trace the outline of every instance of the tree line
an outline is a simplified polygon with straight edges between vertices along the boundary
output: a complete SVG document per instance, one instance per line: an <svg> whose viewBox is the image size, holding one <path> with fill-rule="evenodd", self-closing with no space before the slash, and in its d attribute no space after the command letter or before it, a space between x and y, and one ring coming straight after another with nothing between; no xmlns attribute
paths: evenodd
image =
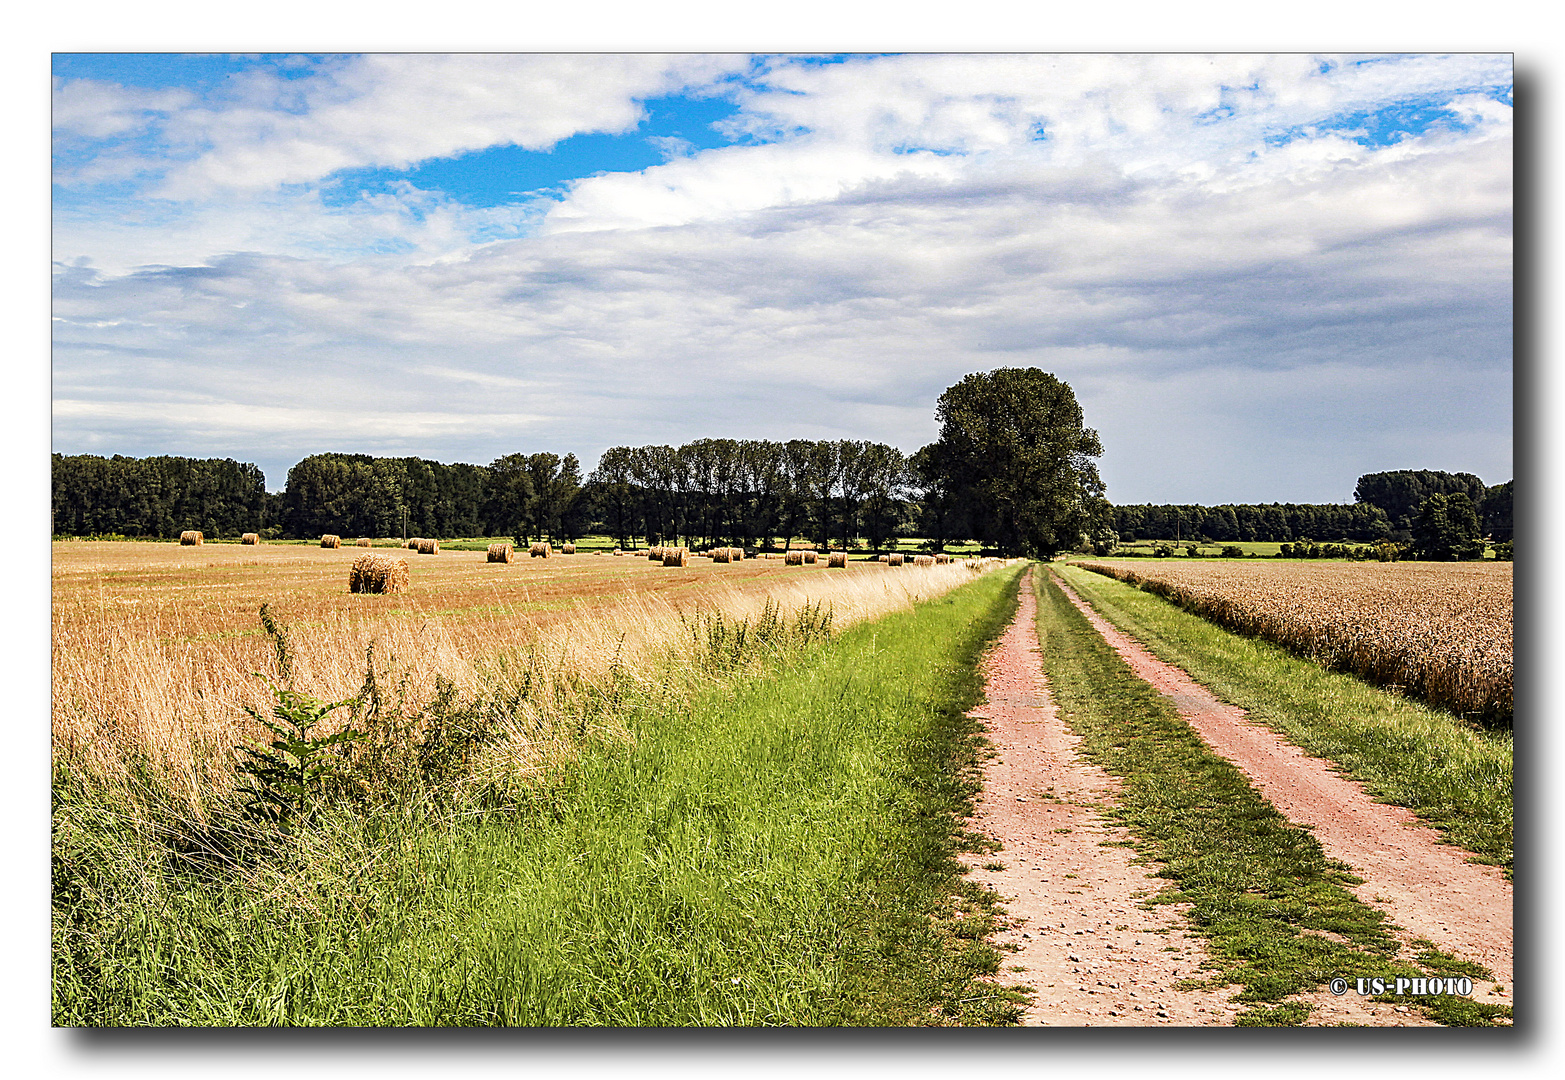
<svg viewBox="0 0 1565 1080"><path fill-rule="evenodd" d="M1114 530L1122 542L1140 539L1231 541L1292 541L1298 539L1343 539L1362 542L1376 542L1392 538L1391 525L1384 510L1367 504L1273 504L1173 505L1129 505L1113 507Z"/></svg>
<svg viewBox="0 0 1565 1080"><path fill-rule="evenodd" d="M924 537L936 551L952 541L975 540L1003 554L1047 557L1072 548L1105 554L1121 541L1143 539L1399 541L1436 535L1458 539L1421 542L1428 550L1470 550L1473 529L1499 543L1511 539L1511 483L1487 487L1473 474L1406 470L1360 476L1352 504L1111 505L1094 462L1104 450L1067 384L1036 368L976 372L945 391L935 405L940 437L910 456L887 444L855 440L694 440L683 445L611 446L585 479L574 455L510 453L484 465L337 453L310 455L291 468L283 493L269 495L257 466L225 460L54 455L54 532L64 535L116 534L171 537L196 528L215 538L252 530L271 537L308 538L326 533L365 536L513 536L520 542L605 533L622 543L768 546L777 538L808 537L820 546L866 541L877 550L898 537Z"/></svg>
<svg viewBox="0 0 1565 1080"><path fill-rule="evenodd" d="M310 455L291 468L283 493L267 494L259 467L229 459L144 458L53 455L54 533L174 537L195 528L214 538L255 531L271 537L308 538L327 533L374 536L515 536L521 542L605 533L623 544L768 545L777 537L807 536L823 547L863 539L876 550L901 536L927 537L935 547L972 538L1004 550L1022 550L1027 522L992 508L1005 503L963 490L1007 473L1005 462L955 461L962 448L935 443L910 456L887 444L852 440L699 440L679 446L612 446L585 480L574 455L510 453L484 465L337 453ZM1353 504L1110 505L1099 483L1079 486L1067 529L1031 544L1058 548L1141 539L1232 541L1343 540L1372 543L1400 539L1430 553L1466 551L1475 535L1511 541L1511 482L1487 488L1472 474L1404 471L1363 475Z"/></svg>
<svg viewBox="0 0 1565 1080"><path fill-rule="evenodd" d="M824 548L834 539L846 545L862 535L873 548L882 546L907 524L916 480L902 451L888 444L851 440L755 440L701 439L679 446L611 447L588 479L587 492L602 530L625 545L640 538L651 544L680 540L695 545L726 543L768 546L774 537L806 536Z"/></svg>
<svg viewBox="0 0 1565 1080"><path fill-rule="evenodd" d="M523 543L536 537L571 538L579 523L575 513L581 490L580 466L575 456L546 453L504 455L486 466L464 463L447 464L415 457L387 458L335 453L310 455L290 469L285 490L280 494L282 537L307 538L325 533L371 537L404 536L444 537L514 535Z"/></svg>
<svg viewBox="0 0 1565 1080"><path fill-rule="evenodd" d="M55 459L55 532L70 535L117 533L171 537L196 528L215 538L250 531L289 538L337 535L515 536L570 540L587 532L611 535L621 543L769 546L778 538L808 537L819 546L854 544L861 538L877 550L904 536L925 536L937 550L949 541L975 539L1007 554L1051 555L1107 528L1107 502L1092 459L1103 451L1067 384L1037 369L1004 369L969 376L942 394L937 407L941 438L910 457L888 444L858 440L697 440L683 444L608 448L585 481L575 456L507 454L486 466L336 453L312 455L291 468L283 493L268 496L255 466L230 466L249 470L248 501L220 514L171 483L147 486L144 466L131 458ZM181 463L189 476L219 469L219 463L174 459L147 459ZM156 514L108 512L136 500L159 508Z"/></svg>
<svg viewBox="0 0 1565 1080"><path fill-rule="evenodd" d="M168 456L142 458L52 454L52 531L58 535L111 535L177 537L182 530L195 529L215 538L277 526L276 499L265 490L264 475L257 465L226 459L196 459Z"/></svg>
<svg viewBox="0 0 1565 1080"><path fill-rule="evenodd" d="M1373 543L1393 541L1411 544L1417 537L1422 507L1431 496L1441 496L1440 506L1460 495L1476 517L1476 536L1487 536L1498 543L1512 540L1512 482L1487 487L1475 474L1419 470L1401 470L1362 475L1357 482L1353 504L1322 504L1122 505L1112 507L1113 528L1120 540L1154 539L1163 540L1253 541L1340 540Z"/></svg>

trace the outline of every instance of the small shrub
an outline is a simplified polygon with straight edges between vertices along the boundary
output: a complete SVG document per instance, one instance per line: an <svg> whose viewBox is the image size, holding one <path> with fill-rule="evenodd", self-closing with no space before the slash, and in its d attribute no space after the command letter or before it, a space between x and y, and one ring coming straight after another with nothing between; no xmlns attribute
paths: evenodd
<svg viewBox="0 0 1565 1080"><path fill-rule="evenodd" d="M245 712L275 735L269 746L243 746L235 748L248 758L237 763L236 770L251 779L239 792L248 797L244 808L253 815L287 829L322 794L329 781L346 776L345 761L333 748L365 738L363 733L345 725L330 736L316 736L313 731L336 709L355 704L356 698L327 704L312 696L279 685L258 672L257 677L266 678L276 699L270 719L253 707L245 706Z"/></svg>

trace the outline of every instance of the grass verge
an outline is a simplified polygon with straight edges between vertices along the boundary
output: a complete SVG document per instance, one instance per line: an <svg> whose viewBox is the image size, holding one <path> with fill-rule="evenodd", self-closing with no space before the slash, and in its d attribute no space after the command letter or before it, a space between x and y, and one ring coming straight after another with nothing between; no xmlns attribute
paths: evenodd
<svg viewBox="0 0 1565 1080"><path fill-rule="evenodd" d="M1477 861L1498 865L1510 876L1513 864L1512 733L1477 728L1443 711L1398 696L1345 673L1329 671L1264 640L1234 634L1134 586L1072 566L1054 568L1105 617L1166 662L1179 667L1225 702L1238 706L1312 755L1329 760L1381 801L1406 807L1441 833L1446 840L1475 853Z"/></svg>
<svg viewBox="0 0 1565 1080"><path fill-rule="evenodd" d="M989 982L1000 956L983 938L993 925L996 898L963 878L955 853L978 840L960 832L977 786L978 725L964 713L982 697L976 659L1013 613L1019 569L989 574L916 608L771 657L764 669L743 665L728 634L721 645L735 673L698 694L627 693L593 721L622 735L582 740L576 752L501 805L401 800L368 808L345 802L318 806L286 833L217 813L194 840L178 799L148 770L109 788L62 764L55 770L53 1019L56 1025L686 1025L987 1024L1015 1022L1020 994Z"/></svg>
<svg viewBox="0 0 1565 1080"><path fill-rule="evenodd" d="M1401 960L1383 914L1358 900L1346 886L1357 883L1346 867L1327 858L1311 833L1287 822L1229 761L1211 752L1165 698L1136 675L1069 602L1048 574L1040 574L1038 628L1044 666L1063 719L1082 739L1081 752L1122 781L1116 817L1131 830L1141 855L1160 864L1173 885L1153 902L1188 902L1192 927L1206 939L1211 976L1200 984L1215 987L1239 984L1236 999L1250 1005L1235 1021L1242 1026L1295 1025L1308 1018L1309 1004L1287 998L1323 987L1331 978L1383 971L1410 977L1444 973L1444 958L1425 953L1426 968ZM1428 1015L1447 1025L1484 1025L1510 1013L1508 1008L1443 997L1418 1000Z"/></svg>

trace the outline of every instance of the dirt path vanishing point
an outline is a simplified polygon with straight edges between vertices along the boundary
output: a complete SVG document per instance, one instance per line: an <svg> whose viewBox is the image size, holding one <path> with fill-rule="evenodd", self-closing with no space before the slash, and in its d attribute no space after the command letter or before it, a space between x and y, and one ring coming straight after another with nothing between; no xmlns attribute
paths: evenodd
<svg viewBox="0 0 1565 1080"><path fill-rule="evenodd" d="M1002 843L997 854L966 856L972 878L1005 897L1005 927L990 940L1006 949L1000 981L1030 986L1036 994L1021 1023L1038 1026L1194 1026L1231 1024L1240 1007L1227 1002L1232 991L1173 991L1172 983L1198 973L1205 956L1202 939L1184 931L1183 906L1163 905L1147 910L1138 901L1167 884L1133 863L1130 847L1101 845L1129 840L1128 831L1105 822L1099 809L1113 800L1118 784L1109 774L1075 756L1078 740L1058 717L1041 669L1035 623L1036 603L1028 578L1023 581L1018 615L986 658L987 702L972 714L984 721L997 756L985 766L984 787L971 826Z"/></svg>
<svg viewBox="0 0 1565 1080"><path fill-rule="evenodd" d="M1508 1004L1513 986L1512 887L1498 868L1467 862L1464 850L1445 843L1407 809L1376 802L1359 786L1261 724L1249 721L1242 709L1221 702L1182 671L1159 660L1096 613L1064 581L1058 581L1065 594L1134 670L1170 699L1182 715L1213 750L1243 770L1258 789L1287 819L1311 829L1329 857L1346 862L1365 882L1354 890L1361 900L1376 905L1412 936L1426 938L1447 953L1485 965L1505 990L1496 994L1491 983L1478 983L1473 999Z"/></svg>

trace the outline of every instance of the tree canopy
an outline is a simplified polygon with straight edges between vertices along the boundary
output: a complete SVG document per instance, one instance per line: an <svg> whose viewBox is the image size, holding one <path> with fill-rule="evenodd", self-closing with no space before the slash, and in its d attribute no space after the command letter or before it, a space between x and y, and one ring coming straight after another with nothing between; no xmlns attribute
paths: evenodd
<svg viewBox="0 0 1565 1080"><path fill-rule="evenodd" d="M1354 493L1355 501L1378 507L1384 511L1393 529L1404 533L1412 531L1424 500L1434 494L1447 495L1462 493L1477 507L1484 502L1486 489L1482 480L1472 473L1453 473L1435 470L1396 470L1386 472L1366 474L1358 478Z"/></svg>
<svg viewBox="0 0 1565 1080"><path fill-rule="evenodd" d="M1422 500L1413 529L1415 550L1420 559L1439 561L1472 560L1482 558L1485 547L1476 509L1466 493L1457 492L1449 495L1436 494Z"/></svg>
<svg viewBox="0 0 1565 1080"><path fill-rule="evenodd" d="M969 375L941 395L935 412L942 429L939 440L920 451L917 460L926 483L949 510L964 518L970 534L992 539L1003 552L1045 558L1074 547L1104 525L1108 506L1095 462L1104 452L1097 433L1083 424L1083 413L1069 385L1038 368L1003 368Z"/></svg>

